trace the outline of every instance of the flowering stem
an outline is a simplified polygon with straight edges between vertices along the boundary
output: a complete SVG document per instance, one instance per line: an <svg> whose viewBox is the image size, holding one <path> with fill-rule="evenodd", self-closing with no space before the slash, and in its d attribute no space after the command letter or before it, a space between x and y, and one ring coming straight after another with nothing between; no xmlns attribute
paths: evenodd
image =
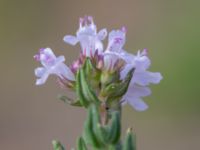
<svg viewBox="0 0 200 150"><path fill-rule="evenodd" d="M112 30L108 36L108 45L105 50L102 41L107 37L107 30L103 29L97 32L97 28L91 16L85 16L84 18L80 18L79 27L75 35L77 36L67 35L63 38L65 42L72 45L80 44L82 51L78 59L69 67L64 64L65 58L64 56L56 56L50 48L43 48L34 56L35 60L41 62L42 66L35 69L35 75L37 76L36 85L43 85L51 74L56 75L59 79L59 83L63 87L69 88L76 93L76 99L74 100L66 96L60 96L60 99L68 103L73 106L83 107L87 109L87 117L84 126L83 135L77 139L77 150L88 150L88 148L94 150L135 150L135 138L132 134L130 129L128 129L124 142L121 144L121 104L129 104L138 111L144 111L149 107L142 99L142 97L150 95L152 91L147 87L151 83L158 84L162 78L162 75L158 72L148 72L151 62L147 55L147 51L145 48L142 52L138 51L137 56L129 53L123 49L126 39L126 28L124 27L118 30ZM57 141L53 141L54 150L65 150L61 143Z"/></svg>

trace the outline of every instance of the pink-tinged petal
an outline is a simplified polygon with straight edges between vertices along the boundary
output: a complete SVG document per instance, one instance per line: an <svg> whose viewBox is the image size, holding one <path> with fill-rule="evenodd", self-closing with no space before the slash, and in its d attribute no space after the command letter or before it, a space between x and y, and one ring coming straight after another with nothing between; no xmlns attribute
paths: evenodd
<svg viewBox="0 0 200 150"><path fill-rule="evenodd" d="M53 52L50 48L48 48L40 50L39 55L38 53L41 63L44 67L40 67L35 69L35 75L40 78L38 80L37 78L36 84L39 85L44 84L46 81L49 75L53 74L59 76L60 78L65 77L67 79L71 80L75 80L74 74L72 72L69 68L69 67L64 64L63 62L65 61L65 57L63 56L56 57Z"/></svg>
<svg viewBox="0 0 200 150"><path fill-rule="evenodd" d="M42 67L39 67L35 69L35 75L38 77L42 77L46 71L46 69Z"/></svg>
<svg viewBox="0 0 200 150"><path fill-rule="evenodd" d="M98 35L97 35L100 40L104 40L106 38L107 34L107 30L104 28L105 29L101 29L98 33Z"/></svg>
<svg viewBox="0 0 200 150"><path fill-rule="evenodd" d="M117 38L121 38L124 42L125 40L125 32L124 32L120 30L112 30L109 34L108 40L111 41Z"/></svg>
<svg viewBox="0 0 200 150"><path fill-rule="evenodd" d="M123 45L124 46L126 38L125 40L125 37L126 33L121 30L112 30L109 34L108 40L109 40L108 44L107 51L113 51L118 52L120 53L122 49Z"/></svg>
<svg viewBox="0 0 200 150"><path fill-rule="evenodd" d="M50 48L46 48L41 51L40 52L40 58L41 64L45 67L49 67L55 64L56 58L55 54L53 52Z"/></svg>
<svg viewBox="0 0 200 150"><path fill-rule="evenodd" d="M34 55L33 57L36 61L40 61L40 55L38 54Z"/></svg>
<svg viewBox="0 0 200 150"><path fill-rule="evenodd" d="M148 109L148 105L141 99L139 98L137 98L133 100L128 102L136 111L144 111Z"/></svg>
<svg viewBox="0 0 200 150"><path fill-rule="evenodd" d="M155 73L147 71L144 71L140 72L135 72L135 74L133 74L133 78L131 82L134 83L136 83L140 85L145 86L149 85L150 83L157 84L161 81L159 80L163 80L161 79L163 78L161 74L157 72Z"/></svg>
<svg viewBox="0 0 200 150"><path fill-rule="evenodd" d="M103 45L102 40L106 37L107 33L106 29L102 29L98 34L97 32L97 28L94 22L92 17L90 16L85 16L84 18L80 18L79 24L79 28L76 33L76 37L67 35L67 36L64 37L64 41L69 44L74 45L78 42L80 43L81 48L82 52L85 56L89 57L93 56L96 50L98 50L100 54L101 53L103 52Z"/></svg>
<svg viewBox="0 0 200 150"><path fill-rule="evenodd" d="M66 35L63 39L65 42L71 45L76 45L77 44L79 40L74 36L70 35Z"/></svg>
<svg viewBox="0 0 200 150"><path fill-rule="evenodd" d="M122 32L127 33L127 29L124 25L121 29Z"/></svg>

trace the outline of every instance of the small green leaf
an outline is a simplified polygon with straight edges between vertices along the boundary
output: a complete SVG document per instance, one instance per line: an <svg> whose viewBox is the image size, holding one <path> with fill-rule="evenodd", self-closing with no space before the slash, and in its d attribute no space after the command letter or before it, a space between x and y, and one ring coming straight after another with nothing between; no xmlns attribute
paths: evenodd
<svg viewBox="0 0 200 150"><path fill-rule="evenodd" d="M134 137L131 131L131 128L129 128L127 132L127 134L125 138L125 141L123 146L123 150L136 150L136 148L135 135Z"/></svg>
<svg viewBox="0 0 200 150"><path fill-rule="evenodd" d="M91 88L88 81L86 80L86 76L84 70L82 69L80 69L80 76L82 88L83 94L84 96L88 101L98 103L99 101L95 93Z"/></svg>
<svg viewBox="0 0 200 150"><path fill-rule="evenodd" d="M79 96L80 102L81 104L87 108L90 103L94 103L98 104L99 102L98 97L97 99L96 93L92 90L92 86L90 84L89 79L85 76L90 76L91 72L93 68L91 67L93 67L89 58L87 58L83 66L78 70L76 78L76 87L77 95Z"/></svg>
<svg viewBox="0 0 200 150"><path fill-rule="evenodd" d="M54 140L52 141L53 147L53 149L56 150L65 150L65 149L61 143L58 141Z"/></svg>
<svg viewBox="0 0 200 150"><path fill-rule="evenodd" d="M98 106L92 105L91 106L92 112L93 116L92 114L93 120L93 130L96 137L98 141L101 145L103 147L104 145L105 147L108 141L107 140L108 133L104 127L102 125L101 127L100 120L100 113L97 107Z"/></svg>
<svg viewBox="0 0 200 150"><path fill-rule="evenodd" d="M132 78L133 74L133 73L135 69L134 68L130 70L127 75L123 82L116 84L118 83L114 83L108 86L107 88L108 92L109 90L110 92L108 96L108 100L113 101L111 100L115 100L115 99L120 97L124 95L126 92L129 86L129 84Z"/></svg>
<svg viewBox="0 0 200 150"><path fill-rule="evenodd" d="M117 111L113 111L111 115L112 115L111 120L111 125L108 127L109 129L108 141L110 141L110 143L114 144L118 143L119 139L120 139L121 131L121 126L120 117L120 113Z"/></svg>
<svg viewBox="0 0 200 150"><path fill-rule="evenodd" d="M101 92L101 96L105 97L113 95L117 90L118 90L119 86L120 83L112 83L107 86L103 88L102 88Z"/></svg>
<svg viewBox="0 0 200 150"><path fill-rule="evenodd" d="M84 136L83 134L84 139L86 142L86 143L91 145L95 148L100 148L101 146L101 145L97 139L97 137L95 135L94 130L93 115L94 115L93 112L92 107L94 106L90 105L89 109L88 107L88 112L86 121L84 125Z"/></svg>
<svg viewBox="0 0 200 150"><path fill-rule="evenodd" d="M108 150L122 150L121 145L121 143L117 143L119 144L111 145L108 146Z"/></svg>
<svg viewBox="0 0 200 150"><path fill-rule="evenodd" d="M85 74L89 75L90 76L92 71L94 68L91 62L90 58L86 58L85 62L83 66L83 67Z"/></svg>
<svg viewBox="0 0 200 150"><path fill-rule="evenodd" d="M102 86L105 87L113 83L115 83L119 81L120 81L120 76L118 72L114 72L112 73L105 71L101 73L101 77L100 78Z"/></svg>
<svg viewBox="0 0 200 150"><path fill-rule="evenodd" d="M82 107L82 105L79 100L74 100L64 95L58 95L58 99L59 99L64 102L73 106L77 106Z"/></svg>
<svg viewBox="0 0 200 150"><path fill-rule="evenodd" d="M98 123L96 129L95 128L96 133L95 131L96 135L96 136L100 143L103 143L101 144L105 146L109 143L107 139L108 135L108 130Z"/></svg>
<svg viewBox="0 0 200 150"><path fill-rule="evenodd" d="M82 105L87 108L87 107L89 104L89 103L88 99L86 99L84 94L83 94L81 78L80 71L79 69L76 76L76 91L78 96L80 100L81 105Z"/></svg>
<svg viewBox="0 0 200 150"><path fill-rule="evenodd" d="M77 142L77 150L87 150L87 146L86 146L85 142L82 137L80 137Z"/></svg>

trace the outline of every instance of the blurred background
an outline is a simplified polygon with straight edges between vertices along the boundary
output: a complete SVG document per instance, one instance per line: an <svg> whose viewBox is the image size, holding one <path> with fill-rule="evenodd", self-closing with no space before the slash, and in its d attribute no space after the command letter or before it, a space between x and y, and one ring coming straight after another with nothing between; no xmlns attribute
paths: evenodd
<svg viewBox="0 0 200 150"><path fill-rule="evenodd" d="M83 0L18 0L14 1L0 0L0 100L0 149L9 150L52 150L51 140L58 139L69 149L75 146L76 137L81 134L85 115L85 109L71 107L63 103L56 98L59 93L65 93L59 87L56 82L55 77L50 77L45 85L39 87L35 86L35 82L34 69L41 64L34 61L33 56L42 47L51 47L57 55L65 55L67 64L70 64L77 56L79 52L79 47L72 47L66 44L62 40L64 35L69 34L75 34L78 27L79 17L86 15L92 15L99 29L106 27L109 31L113 29L117 29L124 25L128 28L126 47L124 48L128 51L134 53L139 49L148 48L150 57L152 61L151 71L158 71L162 73L164 77L160 85L151 86L153 92L151 96L144 98L149 105L149 109L144 112L137 112L128 106L123 108L123 133L127 127L132 126L137 135L137 144L138 150L195 150L200 149L200 77L200 40L200 11L199 9L200 1L196 0L159 0L108 0L95 1Z"/></svg>

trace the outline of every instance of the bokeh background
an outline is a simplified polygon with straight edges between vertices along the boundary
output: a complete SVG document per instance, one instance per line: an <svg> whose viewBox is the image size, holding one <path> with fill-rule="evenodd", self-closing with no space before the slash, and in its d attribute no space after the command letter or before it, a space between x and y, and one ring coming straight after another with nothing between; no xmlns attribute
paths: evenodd
<svg viewBox="0 0 200 150"><path fill-rule="evenodd" d="M44 86L36 87L35 83L34 68L40 65L33 60L33 55L42 47L51 47L57 55L65 55L67 64L70 64L77 56L79 52L79 47L72 47L66 44L62 40L63 36L67 34L75 34L78 27L78 23L79 17L86 15L92 15L99 29L105 27L109 30L119 28L124 25L128 28L127 41L124 49L134 53L139 49L149 48L149 55L152 60L151 71L160 71L164 77L160 85L151 86L153 93L151 96L144 98L151 108L144 112L137 112L128 106L124 107L123 112L123 132L127 127L132 126L137 135L137 144L138 150L196 150L200 149L200 66L200 8L199 10L200 1L196 0L120 0L103 0L99 1L91 0L18 0L14 1L0 0L0 108L0 149L9 150L48 150L52 149L51 141L58 138L68 149L75 146L75 140L77 136L81 134L85 115L84 109L70 107L56 99L58 93L64 93L57 84L54 77L50 77L48 81Z"/></svg>

